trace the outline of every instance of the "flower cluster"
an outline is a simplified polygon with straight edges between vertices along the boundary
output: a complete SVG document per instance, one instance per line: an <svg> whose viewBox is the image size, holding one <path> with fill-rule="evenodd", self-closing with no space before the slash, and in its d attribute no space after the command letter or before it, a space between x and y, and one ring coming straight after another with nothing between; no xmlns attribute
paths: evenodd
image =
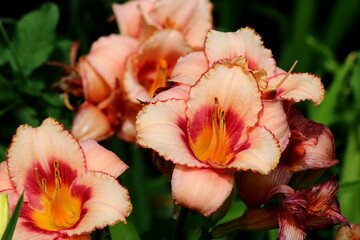
<svg viewBox="0 0 360 240"><path fill-rule="evenodd" d="M321 184L314 185L326 169L337 164L333 137L329 128L305 118L295 104L308 99L315 107L323 100L325 90L320 78L312 74L294 72L297 60L288 71L278 67L270 49L265 47L260 35L248 26L235 32L221 32L213 29L212 4L207 0L195 0L184 3L179 0L135 0L122 4L113 4L112 8L121 33L101 37L92 45L89 53L75 60L76 44L71 52L71 66L67 68L69 74L56 84L65 92L66 101L69 94L84 97L84 101L77 109L70 133L52 118L46 119L38 129L23 125L19 127L7 152L7 161L0 163L0 194L8 194L11 212L20 196L24 192L24 203L15 233L15 239L89 239L92 231L120 221L125 222L132 209L128 192L116 179L128 167L117 156L96 143L113 135L154 152L158 160L168 163L173 202L207 217L219 211L227 211L222 207L233 191L235 185L239 195L247 207L246 212L235 220L212 227L212 237L222 237L234 229L257 230L279 228L279 239L305 239L307 230L343 223L349 226L347 219L340 214L340 207L335 196L339 189L335 177Z"/></svg>

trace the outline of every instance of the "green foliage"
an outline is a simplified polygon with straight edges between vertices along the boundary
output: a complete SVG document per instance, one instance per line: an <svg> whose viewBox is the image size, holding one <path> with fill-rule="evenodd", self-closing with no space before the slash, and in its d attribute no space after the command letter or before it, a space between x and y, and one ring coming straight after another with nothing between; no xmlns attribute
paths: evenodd
<svg viewBox="0 0 360 240"><path fill-rule="evenodd" d="M11 240L13 236L18 219L20 212L23 203L24 193L22 193L19 199L11 216L9 222L1 239L2 240Z"/></svg>

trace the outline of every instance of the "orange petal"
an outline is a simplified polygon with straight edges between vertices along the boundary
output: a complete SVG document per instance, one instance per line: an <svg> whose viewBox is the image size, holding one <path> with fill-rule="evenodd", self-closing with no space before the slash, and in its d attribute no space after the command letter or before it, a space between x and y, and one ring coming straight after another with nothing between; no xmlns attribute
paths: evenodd
<svg viewBox="0 0 360 240"><path fill-rule="evenodd" d="M207 216L216 211L223 203L230 194L233 188L234 178L232 174L222 173L218 173L210 169L198 168L192 168L180 165L176 165L173 172L171 184L172 184L172 192L175 203L196 211L202 215Z"/></svg>
<svg viewBox="0 0 360 240"><path fill-rule="evenodd" d="M118 158L117 155L103 147L94 140L87 140L79 142L81 146L84 152L86 160L87 168L88 171L98 171L106 173L111 175L116 178L125 171L129 167L125 163Z"/></svg>

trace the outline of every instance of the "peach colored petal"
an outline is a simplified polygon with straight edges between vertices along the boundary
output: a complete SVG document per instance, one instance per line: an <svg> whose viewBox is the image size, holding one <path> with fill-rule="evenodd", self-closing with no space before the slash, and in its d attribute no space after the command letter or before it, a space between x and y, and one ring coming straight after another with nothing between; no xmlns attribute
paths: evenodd
<svg viewBox="0 0 360 240"><path fill-rule="evenodd" d="M181 86L176 86L169 89L161 92L154 97L154 98L150 100L150 102L163 101L171 99L186 100L187 100L189 96L190 86L184 85L179 85Z"/></svg>
<svg viewBox="0 0 360 240"><path fill-rule="evenodd" d="M225 33L212 30L208 33L205 43L205 52L210 63L210 65L220 60L227 59L231 60L237 57L241 56L245 57L249 67L251 70L255 70L264 69L267 73L268 77L274 75L276 67L275 61L270 50L264 47L261 38L253 29L249 28L243 28L235 32L231 32Z"/></svg>
<svg viewBox="0 0 360 240"><path fill-rule="evenodd" d="M103 147L94 140L87 140L79 142L81 146L84 152L88 171L98 171L106 173L111 175L116 178L125 171L128 167L117 155Z"/></svg>
<svg viewBox="0 0 360 240"><path fill-rule="evenodd" d="M176 165L174 169L171 182L173 198L175 203L196 211L205 216L207 216L216 211L223 203L230 194L233 188L234 177L232 174L222 173L218 173L210 169L196 168L192 168L180 165Z"/></svg>
<svg viewBox="0 0 360 240"><path fill-rule="evenodd" d="M21 125L17 130L13 138L12 143L8 151L8 163L10 176L13 181L18 193L23 193L28 174L36 175L34 167L38 166L40 168L46 173L50 174L54 165L54 159L70 166L72 170L80 174L86 171L84 154L77 141L68 131L64 130L63 126L55 120L49 117L48 119L44 120L41 126L34 128L27 125Z"/></svg>
<svg viewBox="0 0 360 240"><path fill-rule="evenodd" d="M207 0L195 0L186 2L186 4L181 0L176 0L168 1L164 0L160 0L156 2L153 17L160 23L164 26L171 25L168 27L174 27L182 31L191 46L198 49L202 48L206 32L213 28L212 18L212 11L213 5Z"/></svg>
<svg viewBox="0 0 360 240"><path fill-rule="evenodd" d="M14 187L13 183L11 182L9 173L8 168L7 162L5 161L4 161L0 163L0 191L8 189L13 189Z"/></svg>
<svg viewBox="0 0 360 240"><path fill-rule="evenodd" d="M127 62L123 80L124 90L128 99L133 103L139 104L138 100L144 101L145 102L149 100L151 98L146 90L139 82L139 80L137 76L138 70L137 64L132 62L135 62L136 58L132 57L130 57Z"/></svg>
<svg viewBox="0 0 360 240"><path fill-rule="evenodd" d="M70 188L71 194L79 195L90 194L90 198L82 204L84 213L79 220L78 224L72 229L59 230L60 233L72 236L91 232L97 228L103 228L108 225L117 223L119 221L126 222L126 217L130 214L132 207L127 189L120 185L114 177L100 172L86 172L78 177L73 183Z"/></svg>
<svg viewBox="0 0 360 240"><path fill-rule="evenodd" d="M264 126L272 132L279 142L280 147L281 151L285 151L284 150L288 144L290 135L290 131L289 126L287 121L287 117L284 111L282 101L263 101L264 107L263 111L260 115L259 122L258 124Z"/></svg>
<svg viewBox="0 0 360 240"><path fill-rule="evenodd" d="M135 142L136 140L136 134L137 136L135 125L135 121L133 121L129 119L125 119L121 125L121 126L117 132L116 135L121 139L128 142Z"/></svg>
<svg viewBox="0 0 360 240"><path fill-rule="evenodd" d="M274 137L268 130L263 127L255 127L249 132L249 136L247 142L243 146L244 150L238 152L233 161L229 164L229 168L235 168L238 170L251 170L255 172L259 172L263 174L268 174L271 170L275 168L279 161L280 156L281 152L277 141Z"/></svg>
<svg viewBox="0 0 360 240"><path fill-rule="evenodd" d="M311 100L315 106L321 103L323 99L325 91L322 83L321 82L320 78L314 75L307 73L293 73L295 74L290 74L288 78L281 84L277 91L276 97L284 100L288 100L298 102L305 100ZM280 74L269 79L269 87L274 87L284 78L285 74Z"/></svg>
<svg viewBox="0 0 360 240"><path fill-rule="evenodd" d="M116 84L116 80L122 78L123 73L125 69L125 61L130 54L134 53L138 49L139 45L137 40L129 37L113 34L101 37L91 45L90 53L86 57L86 59L91 65L94 69L106 82L111 89L114 89Z"/></svg>
<svg viewBox="0 0 360 240"><path fill-rule="evenodd" d="M119 4L113 3L112 8L116 18L118 26L122 35L129 36L136 38L138 38L140 34L140 27L142 19L140 9L139 11L140 6L145 12L149 12L153 8L154 0L137 0L131 1L123 4Z"/></svg>
<svg viewBox="0 0 360 240"><path fill-rule="evenodd" d="M229 66L225 64L217 64L203 75L199 81L191 88L189 99L187 103L188 107L186 113L189 120L189 125L191 125L195 115L200 109L206 106L214 106L214 100L216 97L220 107L225 111L230 110L234 111L245 124L245 126L253 126L258 120L258 115L262 108L260 92L256 83L251 74L245 72L241 67L235 66Z"/></svg>
<svg viewBox="0 0 360 240"><path fill-rule="evenodd" d="M103 112L95 106L89 103L85 102L79 109L73 121L71 131L78 140L95 139L93 140L99 141L104 139L112 135L113 131L111 126L107 118Z"/></svg>
<svg viewBox="0 0 360 240"><path fill-rule="evenodd" d="M105 80L94 68L87 59L86 56L80 58L78 65L79 69L79 73L81 77L85 99L90 102L95 103L101 102L105 99L110 96L111 92L111 88Z"/></svg>
<svg viewBox="0 0 360 240"><path fill-rule="evenodd" d="M208 61L206 57L204 52L193 52L183 57L180 57L177 62L172 72L171 77L168 81L175 82L190 85L190 86L194 84L199 80L203 73L205 73L208 69L209 68Z"/></svg>
<svg viewBox="0 0 360 240"><path fill-rule="evenodd" d="M144 147L153 149L159 153L165 160L169 160L177 164L186 165L190 167L207 167L207 165L197 160L189 146L186 134L186 125L185 110L186 106L184 100L169 100L164 102L160 101L153 104L148 104L139 112L136 123L136 127L138 134L137 138L140 145Z"/></svg>

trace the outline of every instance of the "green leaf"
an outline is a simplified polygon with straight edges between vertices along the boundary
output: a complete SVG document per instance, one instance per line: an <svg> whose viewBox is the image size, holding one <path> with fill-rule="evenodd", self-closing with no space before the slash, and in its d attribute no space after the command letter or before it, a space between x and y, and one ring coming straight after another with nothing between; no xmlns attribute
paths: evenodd
<svg viewBox="0 0 360 240"><path fill-rule="evenodd" d="M355 53L350 53L347 57L345 61L339 68L339 69L334 76L334 79L329 88L325 94L323 102L315 108L311 108L310 119L316 122L321 123L325 125L330 125L334 120L335 115L336 117L335 110L338 102L341 97L341 93L343 89L348 73L352 70L356 57Z"/></svg>
<svg viewBox="0 0 360 240"><path fill-rule="evenodd" d="M126 224L120 222L112 226L108 226L109 232L112 240L122 239L123 240L140 240L140 237L136 229L132 223L130 222L129 222Z"/></svg>
<svg viewBox="0 0 360 240"><path fill-rule="evenodd" d="M356 135L356 131L350 131L348 137L346 146L345 154L342 160L342 164L343 164L340 181L340 186L349 182L356 182L360 181L360 145ZM339 200L342 214L349 219L350 222L360 222L360 204L354 204L360 197L360 189L352 191L346 191L340 187L341 196L339 194Z"/></svg>
<svg viewBox="0 0 360 240"><path fill-rule="evenodd" d="M15 229L20 212L22 207L24 195L24 193L22 193L17 203L13 213L2 237L1 240L11 240Z"/></svg>
<svg viewBox="0 0 360 240"><path fill-rule="evenodd" d="M56 28L59 18L59 11L57 6L52 3L45 3L41 5L40 9L33 11L23 16L19 21L16 26L15 36L13 40L13 46L16 51L16 57L20 65L21 69L17 69L18 67L14 58L11 58L10 62L13 69L17 71L21 71L27 77L32 71L44 63L48 58L54 48L56 32Z"/></svg>
<svg viewBox="0 0 360 240"><path fill-rule="evenodd" d="M354 66L352 75L350 79L351 86L353 91L352 91L354 95L355 105L359 110L360 108L360 52L357 52L357 60L355 66Z"/></svg>

